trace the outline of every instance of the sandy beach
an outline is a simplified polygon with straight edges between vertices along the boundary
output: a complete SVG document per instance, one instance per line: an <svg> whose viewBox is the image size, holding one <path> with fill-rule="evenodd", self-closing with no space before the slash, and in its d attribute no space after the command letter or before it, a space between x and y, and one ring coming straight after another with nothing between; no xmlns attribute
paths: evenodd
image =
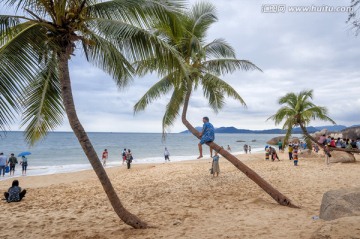
<svg viewBox="0 0 360 239"><path fill-rule="evenodd" d="M174 163L134 165L130 171L125 166L106 169L123 203L127 209L152 225L153 228L142 230L134 230L118 219L106 197L100 184L92 170L73 173L18 178L22 187L29 191L22 202L9 204L1 200L1 239L18 238L135 238L297 238L360 238L360 217L343 218L332 221L314 220L312 216L318 216L323 193L329 190L352 187L359 187L360 163L325 165L322 157L300 158L298 167L294 167L292 162L288 160L286 153L280 153L280 162L263 161L264 154L241 155L237 156L301 208L295 209L278 205L275 201L237 169L223 158L219 159L221 172L219 178L212 178L209 172L212 160L206 159ZM10 186L12 179L0 181L0 187L2 194Z"/></svg>

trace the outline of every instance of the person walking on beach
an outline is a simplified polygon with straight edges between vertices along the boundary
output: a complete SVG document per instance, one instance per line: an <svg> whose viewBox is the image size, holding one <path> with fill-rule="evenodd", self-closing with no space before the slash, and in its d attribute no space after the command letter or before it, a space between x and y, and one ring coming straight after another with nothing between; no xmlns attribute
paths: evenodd
<svg viewBox="0 0 360 239"><path fill-rule="evenodd" d="M22 175L25 176L26 176L26 174L28 163L28 159L24 156L23 155L21 160L20 163L22 166Z"/></svg>
<svg viewBox="0 0 360 239"><path fill-rule="evenodd" d="M106 166L106 162L108 158L108 153L107 149L104 149L103 154L102 152L102 156L103 166Z"/></svg>
<svg viewBox="0 0 360 239"><path fill-rule="evenodd" d="M248 151L250 155L251 153L251 147L252 146L248 145Z"/></svg>
<svg viewBox="0 0 360 239"><path fill-rule="evenodd" d="M132 154L130 149L128 149L126 153L126 157L127 169L130 169L133 158Z"/></svg>
<svg viewBox="0 0 360 239"><path fill-rule="evenodd" d="M212 165L212 171L213 177L218 177L220 172L219 163L219 157L217 152L215 150L215 154L213 158L212 156L213 160Z"/></svg>
<svg viewBox="0 0 360 239"><path fill-rule="evenodd" d="M248 150L248 145L246 143L243 147L245 154L247 154Z"/></svg>
<svg viewBox="0 0 360 239"><path fill-rule="evenodd" d="M5 198L8 203L13 202L17 202L21 201L24 196L25 196L26 192L26 190L21 190L21 187L19 187L19 183L18 180L14 180L12 183L12 187L11 187L7 190L9 191L4 193Z"/></svg>
<svg viewBox="0 0 360 239"><path fill-rule="evenodd" d="M294 145L290 144L289 143L288 148L289 160L292 160L293 158L292 154L293 152L293 146Z"/></svg>
<svg viewBox="0 0 360 239"><path fill-rule="evenodd" d="M127 151L125 147L122 153L122 158L123 160L122 165L123 163L123 166L126 161L126 155Z"/></svg>
<svg viewBox="0 0 360 239"><path fill-rule="evenodd" d="M10 176L13 175L14 175L15 169L16 164L18 164L18 160L17 159L14 155L14 153L11 153L11 157L9 158L8 162L10 166Z"/></svg>
<svg viewBox="0 0 360 239"><path fill-rule="evenodd" d="M227 151L231 152L231 150L230 145L227 145Z"/></svg>
<svg viewBox="0 0 360 239"><path fill-rule="evenodd" d="M281 140L279 140L278 144L279 152L282 152L283 150L283 144Z"/></svg>
<svg viewBox="0 0 360 239"><path fill-rule="evenodd" d="M214 133L214 129L213 125L209 122L209 118L207 117L203 117L203 128L201 134L200 132L201 139L199 143L198 142L199 154L200 154L198 158L197 159L203 158L202 145L205 144L205 143L214 141L215 137ZM212 149L210 146L210 157L212 157Z"/></svg>
<svg viewBox="0 0 360 239"><path fill-rule="evenodd" d="M5 171L7 164L8 166L8 161L6 156L5 156L2 151L0 154L0 176L2 173L3 178L5 175Z"/></svg>
<svg viewBox="0 0 360 239"><path fill-rule="evenodd" d="M170 163L169 155L170 157L170 154L167 148L165 146L164 154L165 162L168 160Z"/></svg>

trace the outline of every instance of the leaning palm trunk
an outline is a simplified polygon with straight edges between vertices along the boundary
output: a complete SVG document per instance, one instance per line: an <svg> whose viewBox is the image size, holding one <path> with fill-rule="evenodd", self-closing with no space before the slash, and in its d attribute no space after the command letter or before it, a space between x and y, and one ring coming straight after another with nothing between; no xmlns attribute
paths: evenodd
<svg viewBox="0 0 360 239"><path fill-rule="evenodd" d="M299 124L305 136L324 150L324 145L320 144L316 139L309 134L306 128L303 124L299 123L301 124ZM329 147L329 150L332 151L339 151L346 152L350 154L355 153L360 153L360 150L356 149L346 149L334 147Z"/></svg>
<svg viewBox="0 0 360 239"><path fill-rule="evenodd" d="M147 223L143 222L136 216L127 211L122 204L113 187L110 180L107 175L98 157L96 152L91 143L88 137L77 116L73 99L70 80L68 64L69 51L70 53L72 48L68 47L66 52L61 52L59 55L59 77L61 84L61 91L66 113L70 124L74 132L88 159L100 181L104 189L113 208L121 220L122 220L127 224L133 227L138 229L143 228L147 228Z"/></svg>
<svg viewBox="0 0 360 239"><path fill-rule="evenodd" d="M290 200L267 182L254 171L243 163L237 158L221 147L213 142L205 143L225 158L230 162L248 177L252 180L266 192L276 201L281 205L295 208L299 208L296 205L292 204ZM190 124L186 118L187 110L191 93L191 90L189 90L186 96L184 101L184 105L182 115L182 122L193 135L199 139L201 138L199 132Z"/></svg>

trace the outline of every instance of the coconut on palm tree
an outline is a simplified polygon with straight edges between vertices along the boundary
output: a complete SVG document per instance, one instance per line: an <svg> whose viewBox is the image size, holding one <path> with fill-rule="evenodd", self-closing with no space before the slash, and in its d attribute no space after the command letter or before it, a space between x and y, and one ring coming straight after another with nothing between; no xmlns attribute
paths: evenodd
<svg viewBox="0 0 360 239"><path fill-rule="evenodd" d="M208 43L205 40L208 28L217 20L214 6L209 3L201 2L196 4L189 10L183 13L180 18L183 25L182 31L174 31L169 25L158 24L156 34L167 41L167 43L177 49L185 63L184 67L176 69L166 75L156 61L145 61L137 63L138 71L143 74L151 70L157 70L159 74L162 78L146 92L144 96L138 101L134 107L134 111L138 112L145 109L150 103L164 95L171 93L170 102L167 104L162 124L164 134L168 127L172 126L179 114L182 107L182 122L195 137L200 138L200 133L191 124L186 117L191 95L196 89L200 88L212 109L217 112L224 106L226 97L233 98L245 107L245 102L235 89L222 79L222 75L233 72L237 70L257 70L262 71L254 64L247 60L241 60L237 59L233 48L223 39L216 39ZM257 174L234 156L213 142L206 143L243 172L276 200L279 204L293 206L288 198L283 195L269 184Z"/></svg>
<svg viewBox="0 0 360 239"><path fill-rule="evenodd" d="M325 145L320 144L316 139L309 134L306 128L312 120L317 120L328 121L334 124L336 124L334 120L329 117L327 108L318 106L311 102L313 98L313 90L305 90L296 94L291 92L282 97L278 101L278 103L283 106L273 115L268 118L274 121L276 125L280 125L283 121L284 123L282 128L287 131L286 132L284 143L286 145L292 133L293 127L300 127L307 141L308 148L311 149L312 142L319 145L322 149ZM354 149L353 150L349 149L330 148L330 150L342 151L351 152L358 152L358 150Z"/></svg>
<svg viewBox="0 0 360 239"><path fill-rule="evenodd" d="M111 75L119 87L127 86L135 71L131 63L148 58L156 58L159 65L166 63L166 67L170 69L174 67L178 68L182 63L177 59L176 52L150 30L154 20L158 23L176 21L176 12L181 6L181 1L171 0L117 0L107 1L85 0L57 0L41 1L19 0L1 0L2 7L6 6L10 9L15 9L17 15L0 15L0 128L6 130L18 112L23 112L22 124L26 126L26 138L31 145L62 123L62 118L65 111L70 124L76 136L99 179L115 211L124 222L135 228L144 228L148 225L125 209L115 191L87 135L78 118L73 99L71 85L69 69L69 60L77 54L82 52L88 61Z"/></svg>

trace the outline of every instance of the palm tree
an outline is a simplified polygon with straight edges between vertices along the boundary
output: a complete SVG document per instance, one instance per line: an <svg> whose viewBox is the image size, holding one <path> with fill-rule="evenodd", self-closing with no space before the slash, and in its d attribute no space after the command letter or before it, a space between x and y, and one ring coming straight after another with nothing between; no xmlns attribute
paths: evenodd
<svg viewBox="0 0 360 239"><path fill-rule="evenodd" d="M283 106L273 115L268 118L269 119L274 120L276 125L278 125L282 122L284 122L283 129L286 130L286 135L284 140L284 144L286 145L291 135L293 128L299 126L302 130L308 145L309 149L311 149L311 141L315 143L323 149L325 147L321 144L313 137L309 134L306 128L312 120L318 119L324 121L328 121L334 124L336 124L334 120L327 116L328 112L327 108L319 106L317 106L310 101L313 99L313 90L305 90L297 94L293 93L289 93L279 99L278 103ZM348 149L330 148L330 150L342 151L351 152L359 152L358 150L352 149Z"/></svg>
<svg viewBox="0 0 360 239"><path fill-rule="evenodd" d="M183 6L181 1L171 0L117 0L107 1L85 0L50 0L46 1L14 0L1 0L2 7L7 6L11 9L21 10L23 15L0 15L0 126L2 130L7 129L17 113L23 112L22 124L26 126L26 138L31 145L62 123L62 118L65 111L71 126L76 136L99 179L117 215L126 223L135 228L146 228L147 224L124 208L111 183L87 135L78 118L73 100L69 70L69 60L78 52L82 51L88 61L105 71L113 77L118 87L126 87L135 71L131 64L132 62L155 57L160 65L166 62L168 69L183 64L177 59L176 52L163 41L148 30L153 21L160 22L176 21L176 11Z"/></svg>
<svg viewBox="0 0 360 239"><path fill-rule="evenodd" d="M240 69L245 70L262 70L249 61L236 59L234 49L222 39L217 39L209 43L205 43L205 39L208 28L217 20L214 6L209 3L197 3L188 11L183 13L181 20L183 24L183 30L175 32L166 25L161 24L156 27L158 36L160 36L177 49L184 60L185 64L183 68L176 69L168 74L164 73L155 61L138 62L138 71L142 74L146 73L150 69L159 71L163 78L150 88L140 100L135 104L134 109L135 113L145 109L152 102L160 97L172 92L169 104L167 104L162 123L164 135L166 132L167 128L173 125L182 107L182 122L195 137L200 138L200 134L191 124L186 118L187 111L192 92L201 86L204 96L208 101L211 108L217 113L224 105L226 96L234 98L241 104L245 106L245 102L237 92L230 85L220 78L223 74L233 72ZM206 144L218 152L256 183L278 202L282 205L294 206L287 198L274 188L257 174L234 156L213 142Z"/></svg>

